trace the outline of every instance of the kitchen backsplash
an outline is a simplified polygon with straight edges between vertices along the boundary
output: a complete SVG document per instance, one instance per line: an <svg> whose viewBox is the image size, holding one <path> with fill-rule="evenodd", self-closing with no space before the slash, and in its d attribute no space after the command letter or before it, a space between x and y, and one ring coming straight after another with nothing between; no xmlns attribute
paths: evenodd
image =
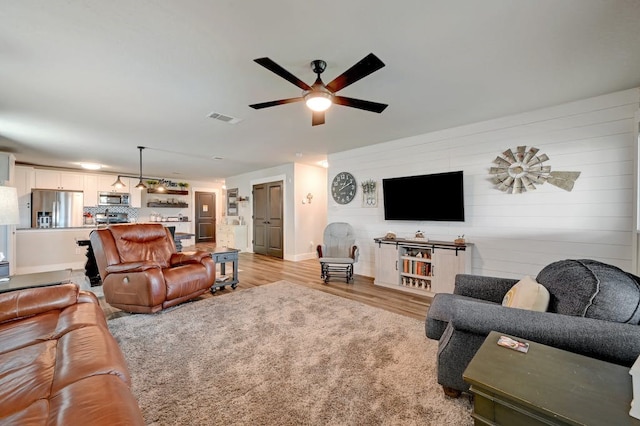
<svg viewBox="0 0 640 426"><path fill-rule="evenodd" d="M107 208L110 213L127 213L129 220L136 221L138 218L138 210L140 209L130 207L122 206L99 206L97 207L84 207L83 211L85 214L90 213L94 218L97 213L104 213Z"/></svg>

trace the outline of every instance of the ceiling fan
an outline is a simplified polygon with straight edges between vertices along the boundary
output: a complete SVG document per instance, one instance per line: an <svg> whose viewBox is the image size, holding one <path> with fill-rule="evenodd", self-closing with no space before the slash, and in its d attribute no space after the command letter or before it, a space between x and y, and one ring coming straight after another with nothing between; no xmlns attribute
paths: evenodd
<svg viewBox="0 0 640 426"><path fill-rule="evenodd" d="M371 53L326 85L322 81L320 75L326 68L326 62L322 60L313 60L310 64L312 71L318 75L314 84L310 86L267 57L259 58L254 61L283 78L297 86L303 90L302 96L298 97L272 101L249 105L255 109L259 109L301 101L305 101L308 107L313 110L312 121L312 126L325 124L325 112L333 103L341 105L378 113L382 112L388 105L380 103L336 95L335 93L385 66L383 62L372 53Z"/></svg>

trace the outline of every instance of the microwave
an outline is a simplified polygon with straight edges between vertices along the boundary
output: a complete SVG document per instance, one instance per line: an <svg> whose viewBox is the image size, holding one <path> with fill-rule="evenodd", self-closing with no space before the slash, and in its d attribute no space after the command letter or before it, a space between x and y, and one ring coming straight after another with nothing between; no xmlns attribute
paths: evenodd
<svg viewBox="0 0 640 426"><path fill-rule="evenodd" d="M98 205L105 206L130 206L130 194L128 193L102 192L98 192Z"/></svg>

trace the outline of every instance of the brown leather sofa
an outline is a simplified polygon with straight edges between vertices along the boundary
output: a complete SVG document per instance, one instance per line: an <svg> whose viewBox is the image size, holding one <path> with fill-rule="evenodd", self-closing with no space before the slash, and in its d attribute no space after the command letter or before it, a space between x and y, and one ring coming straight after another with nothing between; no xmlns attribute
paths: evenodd
<svg viewBox="0 0 640 426"><path fill-rule="evenodd" d="M101 278L106 302L115 307L128 312L139 313L152 313L178 304L196 297L210 290L215 280L215 263L208 252L202 251L177 253L174 241L169 230L160 224L121 224L91 231L90 239Z"/></svg>
<svg viewBox="0 0 640 426"><path fill-rule="evenodd" d="M102 310L95 295L78 289L74 283L55 286L18 290L0 294L0 425L144 425L143 419L137 402L130 390L130 377L124 357L116 341L110 333Z"/></svg>

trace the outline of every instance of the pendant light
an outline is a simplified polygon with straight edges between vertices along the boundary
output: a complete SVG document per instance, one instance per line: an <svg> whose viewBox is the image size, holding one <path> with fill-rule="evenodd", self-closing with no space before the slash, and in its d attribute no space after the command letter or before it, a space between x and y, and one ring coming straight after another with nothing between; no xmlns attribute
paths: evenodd
<svg viewBox="0 0 640 426"><path fill-rule="evenodd" d="M158 178L144 177L142 173L142 151L147 148L140 146L136 147L139 151L139 176L125 175L118 175L117 180L111 185L118 189L126 187L125 183L121 179L122 177L134 179L134 178L138 178L139 180L138 184L134 187L140 190L147 189L147 187L144 183L143 179L152 179L161 183L155 190L161 192L165 191L166 189L163 183L164 179Z"/></svg>
<svg viewBox="0 0 640 426"><path fill-rule="evenodd" d="M118 175L117 180L111 185L113 186L117 189L120 189L126 186L122 180L120 175Z"/></svg>
<svg viewBox="0 0 640 426"><path fill-rule="evenodd" d="M140 166L139 171L139 182L136 186L136 188L142 190L147 188L147 186L143 183L142 170L142 152L144 148L143 146L138 146L139 152L139 162Z"/></svg>

